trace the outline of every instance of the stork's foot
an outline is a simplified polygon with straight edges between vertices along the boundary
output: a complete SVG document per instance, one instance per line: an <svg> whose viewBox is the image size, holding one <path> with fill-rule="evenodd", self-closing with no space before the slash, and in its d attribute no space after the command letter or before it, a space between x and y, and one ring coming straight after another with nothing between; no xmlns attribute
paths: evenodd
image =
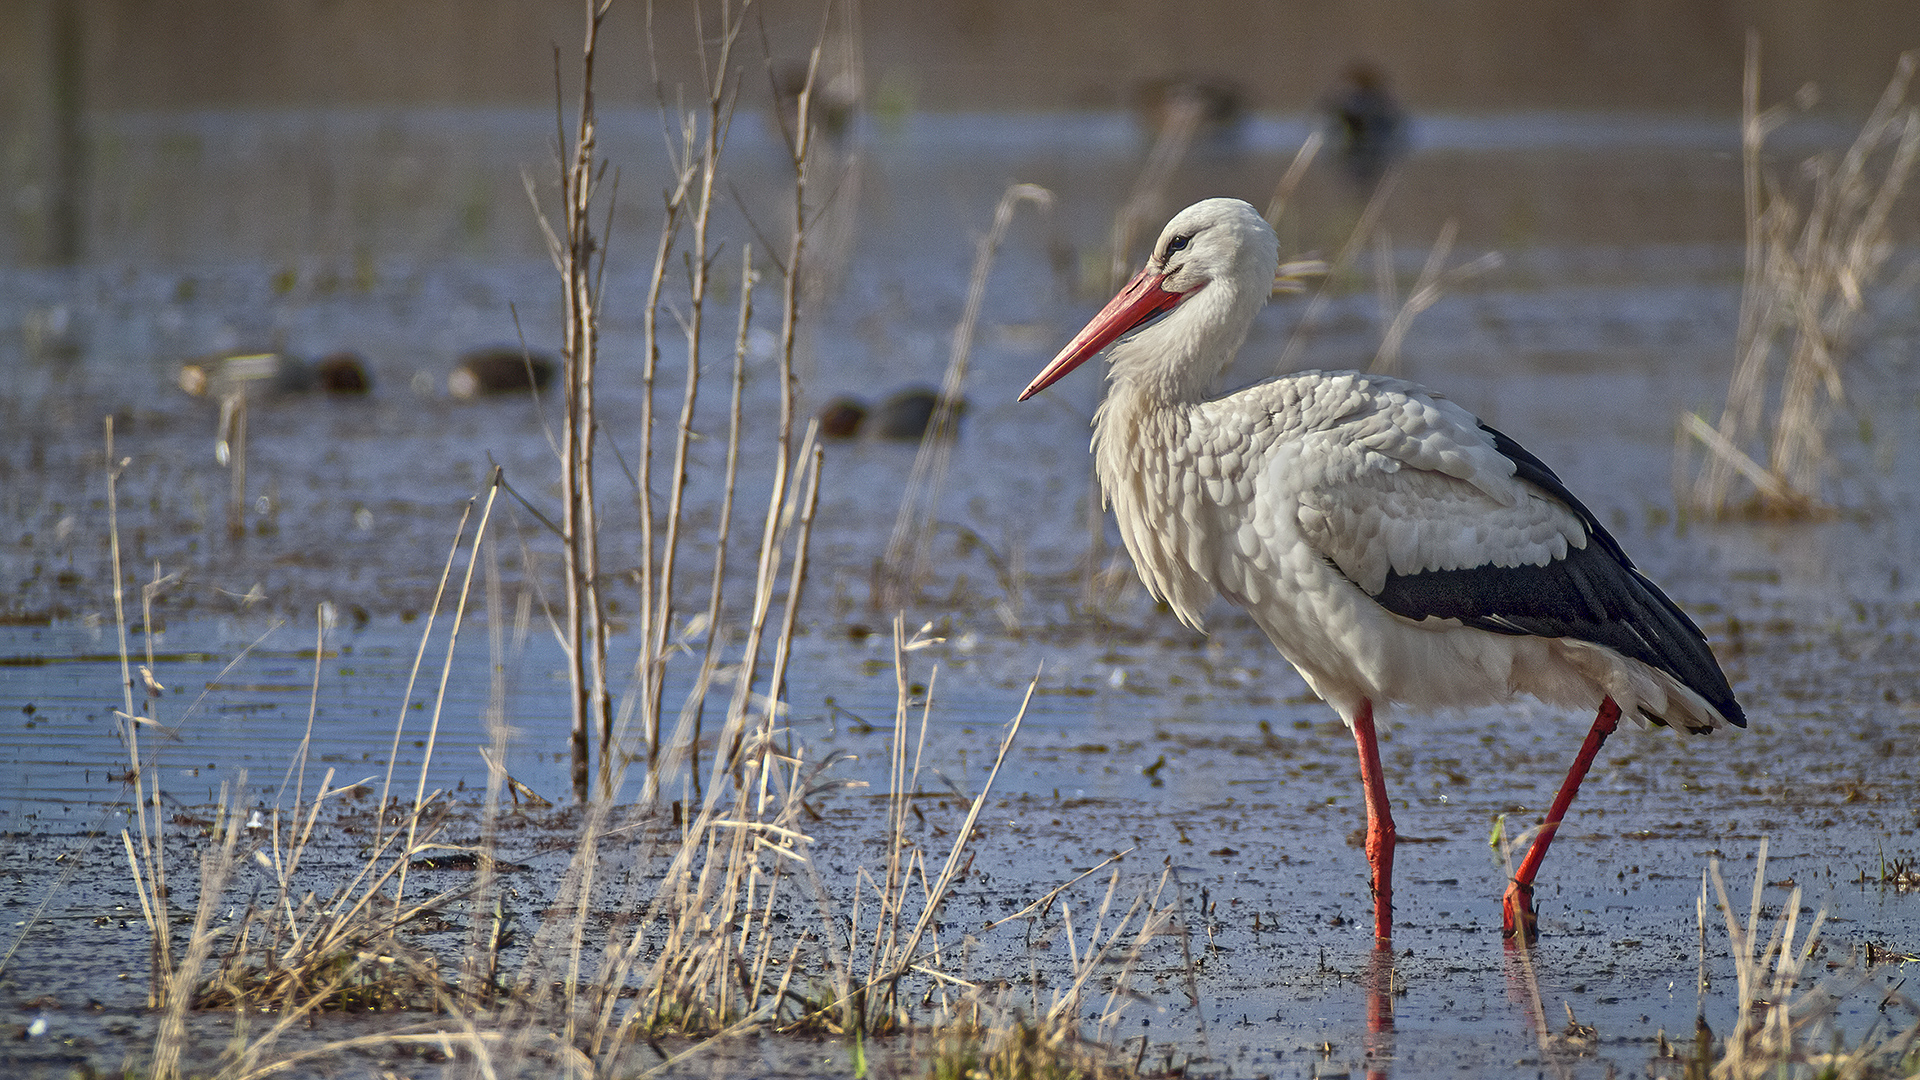
<svg viewBox="0 0 1920 1080"><path fill-rule="evenodd" d="M1511 882L1503 897L1503 937L1510 939L1518 937L1529 944L1538 938L1537 918L1533 908L1532 897L1533 890L1531 885L1518 882Z"/></svg>

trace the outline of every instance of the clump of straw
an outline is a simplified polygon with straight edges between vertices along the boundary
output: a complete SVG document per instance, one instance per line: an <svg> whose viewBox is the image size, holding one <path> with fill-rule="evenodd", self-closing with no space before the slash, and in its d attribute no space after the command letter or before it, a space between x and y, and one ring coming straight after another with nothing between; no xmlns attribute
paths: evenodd
<svg viewBox="0 0 1920 1080"><path fill-rule="evenodd" d="M1847 989L1828 982L1807 986L1825 915L1823 911L1800 933L1801 888L1794 887L1761 948L1761 897L1768 847L1761 841L1745 925L1736 916L1716 860L1704 878L1697 908L1704 942L1708 906L1706 883L1710 877L1731 943L1739 994L1738 1017L1709 1073L1714 1080L1790 1080L1849 1077L1911 1077L1920 1074L1915 1051L1920 1042L1920 1005L1899 993L1897 986L1884 997L1878 1014L1892 1019L1904 1012L1910 1020L1902 1029L1882 1035L1878 1022L1849 1050L1837 1028L1838 1006ZM1708 1075L1705 1058L1711 1055L1711 1038L1701 1021L1696 1060L1690 1064L1687 1076ZM1842 972L1835 979L1860 979L1860 972Z"/></svg>
<svg viewBox="0 0 1920 1080"><path fill-rule="evenodd" d="M1758 110L1759 42L1750 36L1743 93L1743 152L1747 230L1745 279L1735 368L1719 423L1710 426L1698 413L1683 416L1680 429L1683 468L1688 436L1707 446L1706 462L1681 499L1697 511L1717 518L1743 512L1776 517L1801 517L1827 512L1820 488L1830 460L1826 437L1833 412L1845 403L1843 369L1851 327L1864 308L1867 291L1890 254L1889 218L1920 154L1920 109L1906 103L1916 54L1903 54L1881 99L1852 145L1837 161L1823 154L1804 163L1808 186L1798 196L1762 167L1765 138L1789 116L1782 107ZM1754 492L1751 500L1736 499L1737 481L1744 479Z"/></svg>

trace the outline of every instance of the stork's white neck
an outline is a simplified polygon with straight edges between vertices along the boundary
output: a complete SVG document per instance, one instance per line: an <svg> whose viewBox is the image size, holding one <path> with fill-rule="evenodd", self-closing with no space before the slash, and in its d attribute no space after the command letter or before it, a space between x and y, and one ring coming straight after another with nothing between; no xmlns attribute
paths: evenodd
<svg viewBox="0 0 1920 1080"><path fill-rule="evenodd" d="M1270 288L1249 288L1234 277L1221 276L1197 288L1161 320L1116 343L1109 351L1109 380L1115 384L1128 383L1151 405L1169 407L1192 404L1205 400L1217 378L1233 361L1249 332L1253 321L1270 296Z"/></svg>

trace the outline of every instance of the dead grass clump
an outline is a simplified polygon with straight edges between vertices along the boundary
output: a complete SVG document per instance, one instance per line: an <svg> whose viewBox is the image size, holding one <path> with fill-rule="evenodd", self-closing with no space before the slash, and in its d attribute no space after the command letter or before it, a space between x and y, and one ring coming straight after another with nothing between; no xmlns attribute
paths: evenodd
<svg viewBox="0 0 1920 1080"><path fill-rule="evenodd" d="M885 864L856 871L850 892L827 883L812 858L817 817L808 804L842 783L831 776L832 760L808 761L802 751L777 748L767 731L740 733L742 749L736 783L716 775L701 803L675 831L655 832L636 858L663 868L627 879L638 884L611 891L595 884L614 836L642 825L644 806L616 828L609 809L596 806L562 888L568 918L543 924L509 1010L575 1028L585 1053L610 1069L635 1045L667 1034L717 1037L750 1027L866 1038L900 1030L912 1022L915 1001L937 1002L951 987L935 918L970 859L968 848L998 768L972 801L943 860L909 834L917 815L910 805L930 720L931 701L914 702L907 657L938 640L906 633L896 620L895 655L898 696ZM628 927L607 937L597 959L588 951L586 929L597 910L636 911ZM909 754L912 709L921 709L919 741ZM1001 742L1002 762L1021 722L1016 715ZM735 713L730 728L748 720Z"/></svg>
<svg viewBox="0 0 1920 1080"><path fill-rule="evenodd" d="M1137 897L1123 912L1115 909L1119 878L1117 871L1109 877L1108 886L1085 941L1078 940L1070 907L1063 904L1059 922L1042 937L1065 937L1071 964L1064 987L1042 1003L1037 983L1027 1002L1012 991L991 991L977 985L936 1021L928 1074L937 1080L1098 1080L1138 1076L1149 1045L1142 1036L1130 1060L1121 1051L1119 1016L1131 998L1130 979L1151 941L1179 933L1176 904L1166 900L1171 873L1164 873L1154 894ZM1089 1029L1084 1020L1093 1004L1091 992L1096 973L1110 979L1108 992ZM1013 922L1034 913L1031 908L999 922ZM1036 906L1050 907L1058 889Z"/></svg>
<svg viewBox="0 0 1920 1080"><path fill-rule="evenodd" d="M1907 1078L1920 1075L1920 1004L1893 989L1886 993L1873 1025L1850 1047L1839 1027L1839 1002L1865 982L1866 971L1845 968L1816 983L1814 963L1826 914L1821 913L1800 933L1801 889L1795 886L1762 944L1759 936L1767 846L1761 841L1745 923L1737 918L1716 860L1709 868L1698 903L1703 944L1708 910L1706 879L1710 877L1730 939L1739 993L1738 1018L1708 1070L1704 1069L1713 1044L1703 1025L1688 1075L1709 1075L1716 1080L1824 1080L1828 1078Z"/></svg>
<svg viewBox="0 0 1920 1080"><path fill-rule="evenodd" d="M302 821L284 820L279 812L247 832L253 855L214 874L203 859L202 893L218 895L235 870L253 864L267 872L266 899L254 903L219 932L224 941L211 971L198 974L189 992L193 1008L231 1008L299 1015L314 1011L439 1011L462 992L442 970L438 959L398 939L396 931L426 915L450 911L466 890L447 891L403 906L392 898L393 886L407 860L406 852L432 845L440 830L437 822L420 829L413 849L400 843L406 831L393 832L346 881L325 894L299 888L297 875L323 804L341 791L330 788L331 772ZM422 812L436 815L439 807L430 803Z"/></svg>
<svg viewBox="0 0 1920 1080"><path fill-rule="evenodd" d="M931 1080L1105 1080L1136 1075L1136 1070L1127 1062L1114 1060L1108 1048L1086 1043L1073 1027L1022 1018L996 1027L949 1025L936 1042L926 1074Z"/></svg>
<svg viewBox="0 0 1920 1080"><path fill-rule="evenodd" d="M425 790L455 645L492 509L491 494L475 531L412 805L388 820L391 771L382 787L370 850L346 864L346 879L330 889L307 884L337 868L309 866L333 834L337 799L370 791L362 782L336 786L329 768L309 798L305 777L332 612L324 604L317 617L312 695L306 731L270 811L244 809L245 773L226 786L202 832L195 913L184 943L175 939L161 772L141 749L141 728L160 725L151 655L142 670L150 693L137 714L128 682L123 725L135 791L134 826L121 835L151 943L153 969L148 1001L163 1012L151 1072L162 1080L179 1074L189 1009L218 1008L275 1015L263 1031L237 1039L227 1050L223 1073L246 1076L264 1060L282 1032L320 1011L469 1011L492 1000L493 982L477 983L471 973L495 971L497 955L468 958L464 976L443 971L440 959L401 940L399 929L432 915L449 914L477 892L472 885L409 900L405 882L412 862L438 845L446 811L438 793ZM110 425L108 441L111 546L119 582L115 482ZM447 563L433 611L436 616L460 547L457 541ZM169 580L161 578L142 592L149 626L153 599ZM117 601L123 667L127 667L125 605ZM422 658L435 620L430 615L422 640ZM236 891L250 897L237 917ZM174 722L186 723L197 702Z"/></svg>
<svg viewBox="0 0 1920 1080"><path fill-rule="evenodd" d="M1682 417L1677 467L1690 469L1687 437L1706 445L1707 458L1680 501L1709 516L1806 517L1830 512L1820 490L1830 462L1827 435L1833 413L1846 403L1843 373L1850 329L1865 307L1868 292L1892 250L1889 219L1920 154L1920 110L1906 102L1916 54L1903 54L1884 94L1851 146L1837 160L1824 154L1803 162L1803 183L1792 186L1764 169L1765 139L1791 115L1780 105L1761 112L1758 103L1758 38L1750 36L1744 85L1742 136L1747 230L1746 263L1735 368L1719 423L1710 426L1698 413ZM1735 487L1740 479L1753 489L1750 498L1739 499ZM1801 94L1802 104L1811 103L1811 88Z"/></svg>

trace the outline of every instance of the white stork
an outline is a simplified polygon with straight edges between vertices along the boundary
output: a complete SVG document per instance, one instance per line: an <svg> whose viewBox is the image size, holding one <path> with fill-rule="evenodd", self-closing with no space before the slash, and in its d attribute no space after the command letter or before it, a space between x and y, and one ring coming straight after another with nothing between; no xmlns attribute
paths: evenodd
<svg viewBox="0 0 1920 1080"><path fill-rule="evenodd" d="M1535 935L1531 884L1578 785L1620 716L1701 733L1746 720L1700 629L1631 562L1594 516L1538 458L1443 396L1406 381L1349 371L1293 373L1214 399L1209 386L1232 361L1269 294L1279 261L1276 234L1256 210L1240 200L1215 198L1188 207L1165 227L1146 266L1019 395L1025 401L1110 345L1108 391L1092 422L1096 471L1129 553L1149 590L1195 629L1216 592L1248 612L1285 657L1355 733L1366 797L1377 945L1390 941L1393 826L1375 735L1375 712L1394 703L1418 709L1503 702L1525 693L1557 706L1599 711L1535 841L1502 897L1505 934Z"/></svg>

